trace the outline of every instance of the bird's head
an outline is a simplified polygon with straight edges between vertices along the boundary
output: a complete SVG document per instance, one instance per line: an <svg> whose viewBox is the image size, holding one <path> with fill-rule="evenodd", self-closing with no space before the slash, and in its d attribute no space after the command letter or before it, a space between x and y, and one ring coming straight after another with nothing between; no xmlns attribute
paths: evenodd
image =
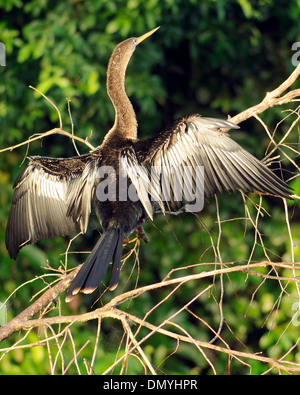
<svg viewBox="0 0 300 395"><path fill-rule="evenodd" d="M155 31L159 29L159 27L156 28L146 33L139 37L133 37L125 40L117 45L113 52L112 57L116 59L115 61L120 62L128 63L128 62L134 51L137 45L139 44L154 33Z"/></svg>
<svg viewBox="0 0 300 395"><path fill-rule="evenodd" d="M143 41L150 36L160 28L160 26L148 32L137 38L132 38L134 46L136 47L136 45L137 45Z"/></svg>

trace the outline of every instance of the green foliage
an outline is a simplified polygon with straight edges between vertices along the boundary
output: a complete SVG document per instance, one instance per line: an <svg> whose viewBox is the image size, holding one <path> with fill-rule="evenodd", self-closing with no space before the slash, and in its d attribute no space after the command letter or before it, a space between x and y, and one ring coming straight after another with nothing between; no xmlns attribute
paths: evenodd
<svg viewBox="0 0 300 395"><path fill-rule="evenodd" d="M291 44L299 39L299 1L251 0L144 0L96 0L90 1L0 0L0 40L6 47L6 67L0 67L0 149L20 143L35 133L41 133L58 126L58 115L54 108L28 85L34 86L49 97L58 107L63 117L63 129L71 131L66 99L70 99L75 135L84 138L93 134L89 141L96 146L113 123L114 111L106 93L106 65L115 44L130 36L138 36L161 24L161 29L137 49L128 68L126 87L136 110L141 137L152 135L163 129L181 115L197 112L207 116L227 117L258 103L271 90L281 83L293 70ZM103 296L103 303L123 290L133 289L138 278L138 285L150 284L163 279L173 268L190 267L178 271L179 275L192 274L211 269L207 264L217 261L214 246L218 245L223 262L247 262L254 245L255 231L249 220L245 221L243 198L223 195L218 200L222 225L220 242L216 203L212 198L201 215L201 220L208 229L208 233L197 218L186 215L176 218L157 218L154 223L145 225L151 243L141 244L138 269L133 253L122 270L121 284L113 294ZM292 308L296 294L295 283L287 284L283 292L281 282L264 281L259 277L249 277L244 273L232 273L224 278L223 313L227 322L221 337L233 348L243 349L243 343L251 350L261 350L268 356L279 358L295 346L290 359L300 362L298 327L290 323L295 312ZM48 263L56 269L63 265L68 238L45 240L23 249L15 263L8 258L4 243L5 226L12 196L12 184L20 170L20 165L26 155L70 156L75 154L72 143L64 137L53 136L9 152L1 153L0 170L0 302L4 302L15 289L26 282L0 311L0 324L14 317L28 306L32 297L56 277L32 280L37 276L50 275L43 266ZM144 344L144 350L152 364L168 374L210 374L207 360L197 349L157 333ZM63 359L55 339L47 347L17 348L0 360L0 374L51 374L51 364L57 361L55 372L60 374L74 358L74 346L69 336L63 344ZM264 206L271 215L259 219L259 228L264 240L265 251L258 239L251 261L266 260L266 249L270 259L291 261L292 251L284 210L280 200L264 199ZM176 319L176 323L198 339L208 342L213 336L208 327L194 317L201 317L216 330L220 317L218 306L221 285L217 282L211 295L204 294L189 308L194 315L184 310ZM103 372L124 353L125 345L118 349L124 330L116 320L103 320L94 368L95 373ZM158 325L189 300L212 282L210 278L199 282L187 283L150 314L150 322ZM96 329L96 323L83 323L72 326L72 335L78 351L82 348L78 366L73 363L67 373L86 372L84 360L93 354ZM242 125L244 131L232 133L233 137L258 157L262 158L270 141L260 123L251 120ZM125 308L141 318L156 304L165 298L170 291L161 289L135 299ZM70 306L59 300L52 313L75 314L89 310L94 300L94 296L81 298L76 306ZM293 214L291 221L295 260L300 260L300 218L296 203L290 202L289 208ZM86 251L92 248L98 235L96 220L92 217L90 231L72 244L72 250ZM262 117L272 130L284 116L280 107L265 112ZM211 358L218 373L227 373L228 355L215 353ZM144 374L144 368L135 356L130 356L126 370L127 374ZM249 368L233 359L230 373L249 373ZM21 344L38 343L43 334L31 331ZM84 259L83 255L69 254L68 267L74 266ZM251 373L261 373L267 368L257 361L251 361ZM23 334L16 334L0 346L6 349L20 339ZM291 124L289 120L276 130L278 142ZM257 213L253 205L247 204L254 223ZM295 178L291 184L299 196L299 178ZM78 145L81 154L88 151L86 146ZM294 144L298 138L295 134L290 136ZM120 373L121 367L117 366L113 373ZM279 275L291 275L283 270ZM283 163L292 171L290 163ZM258 205L260 200L251 195ZM261 268L262 275L269 270Z"/></svg>

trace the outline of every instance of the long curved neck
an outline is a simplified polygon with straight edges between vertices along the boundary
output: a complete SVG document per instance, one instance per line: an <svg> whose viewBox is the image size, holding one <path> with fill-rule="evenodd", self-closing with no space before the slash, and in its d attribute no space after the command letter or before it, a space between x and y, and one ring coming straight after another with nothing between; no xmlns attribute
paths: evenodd
<svg viewBox="0 0 300 395"><path fill-rule="evenodd" d="M106 137L111 136L109 137L116 136L126 138L137 138L137 123L135 113L132 105L125 91L125 72L132 53L123 54L121 47L117 46L114 51L109 61L107 72L107 91L115 109L115 122L112 128L108 133Z"/></svg>

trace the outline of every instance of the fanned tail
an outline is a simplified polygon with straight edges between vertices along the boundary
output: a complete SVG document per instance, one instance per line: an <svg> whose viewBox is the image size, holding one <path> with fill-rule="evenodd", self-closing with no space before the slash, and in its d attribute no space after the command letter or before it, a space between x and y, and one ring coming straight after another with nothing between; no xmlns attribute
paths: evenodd
<svg viewBox="0 0 300 395"><path fill-rule="evenodd" d="M92 293L97 287L106 273L110 262L112 259L112 269L109 288L111 290L115 289L118 284L124 237L124 231L119 227L111 227L105 231L93 249L85 262L82 266L69 288L66 298L66 302L70 302L78 292L82 292L86 294Z"/></svg>

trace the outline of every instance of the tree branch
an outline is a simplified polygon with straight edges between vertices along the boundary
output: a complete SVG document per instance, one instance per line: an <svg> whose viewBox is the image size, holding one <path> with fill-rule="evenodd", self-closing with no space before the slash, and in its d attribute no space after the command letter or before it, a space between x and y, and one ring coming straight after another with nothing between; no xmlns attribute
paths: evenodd
<svg viewBox="0 0 300 395"><path fill-rule="evenodd" d="M49 289L38 299L31 305L18 315L5 325L0 328L0 342L21 329L24 324L26 328L26 323L30 322L30 319L40 312L52 303L55 303L59 296L68 288L70 283L73 279L79 270L81 265L80 265L67 275L63 277L61 281L53 287Z"/></svg>
<svg viewBox="0 0 300 395"><path fill-rule="evenodd" d="M13 146L8 147L0 150L0 153L7 151L12 151L15 149L33 142L33 141L40 140L48 136L55 134L63 135L73 140L76 140L83 143L89 147L90 149L94 149L94 146L87 141L87 139L83 139L79 137L73 135L73 134L58 128L55 128L43 133L39 133L35 134L32 136L27 140Z"/></svg>
<svg viewBox="0 0 300 395"><path fill-rule="evenodd" d="M48 290L37 300L30 306L17 316L5 325L0 328L0 342L8 337L12 334L23 329L29 329L42 326L75 322L83 322L109 316L117 318L111 314L118 305L133 299L147 292L161 288L179 284L181 285L187 282L208 278L212 278L218 275L227 274L235 272L244 272L248 274L275 280L289 281L292 280L300 284L300 277L286 277L272 276L256 272L252 269L262 267L278 267L293 270L299 270L300 266L290 263L262 261L258 263L239 265L234 262L223 263L221 268L168 280L166 279L158 283L152 284L126 292L116 296L112 299L104 306L90 313L68 316L62 316L47 318L32 319L34 316L52 303L56 301L61 294L68 289L70 283L80 269L80 265L73 270L67 275L63 276L62 280L52 288ZM215 266L215 263L206 264Z"/></svg>
<svg viewBox="0 0 300 395"><path fill-rule="evenodd" d="M296 89L287 93L283 96L280 96L296 81L300 74L300 63L289 77L278 87L272 91L267 93L264 99L258 104L232 117L229 117L230 121L236 124L238 124L256 115L261 113L270 108L277 105L282 105L290 102L294 99L300 96L300 89Z"/></svg>

